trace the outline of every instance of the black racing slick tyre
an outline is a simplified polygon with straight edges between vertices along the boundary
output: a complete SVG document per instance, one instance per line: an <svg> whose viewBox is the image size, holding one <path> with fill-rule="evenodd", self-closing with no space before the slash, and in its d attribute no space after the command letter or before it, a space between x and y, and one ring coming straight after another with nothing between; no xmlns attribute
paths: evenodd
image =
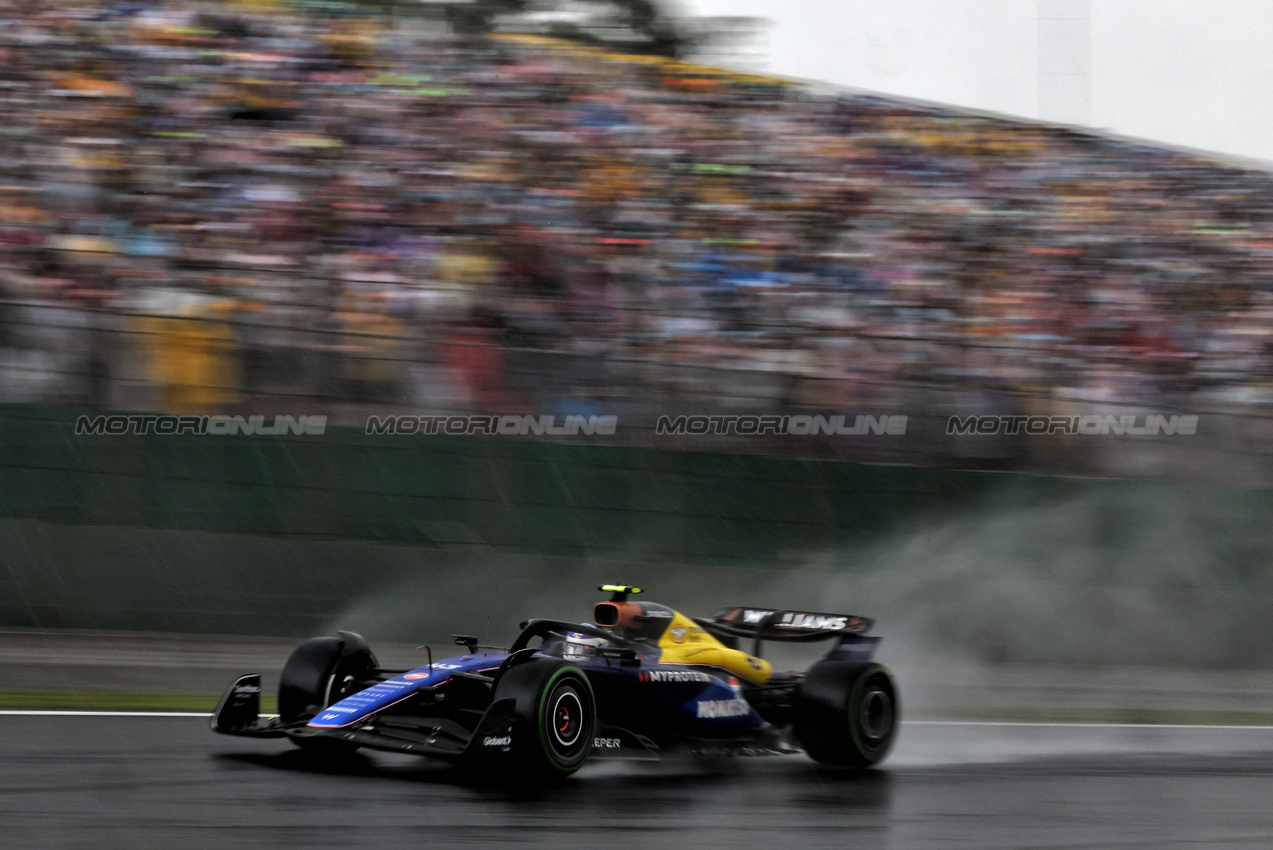
<svg viewBox="0 0 1273 850"><path fill-rule="evenodd" d="M335 637L313 638L300 645L291 655L280 677L278 704L280 720L287 724L309 720L330 705L361 689L378 664L366 640L354 632L342 631ZM294 742L308 749L332 749L353 750L354 745L323 738L294 737Z"/></svg>
<svg viewBox="0 0 1273 850"><path fill-rule="evenodd" d="M796 738L811 758L823 764L855 768L867 768L880 762L892 747L900 722L900 702L893 678L885 667L871 662L828 660L816 663L808 672L796 693L793 726Z"/></svg>
<svg viewBox="0 0 1273 850"><path fill-rule="evenodd" d="M565 777L579 769L591 755L596 727L596 705L592 688L585 674L574 665L553 658L537 658L507 669L501 674L495 688L494 700L513 699L515 720L510 751L515 769L533 776L548 777Z"/></svg>

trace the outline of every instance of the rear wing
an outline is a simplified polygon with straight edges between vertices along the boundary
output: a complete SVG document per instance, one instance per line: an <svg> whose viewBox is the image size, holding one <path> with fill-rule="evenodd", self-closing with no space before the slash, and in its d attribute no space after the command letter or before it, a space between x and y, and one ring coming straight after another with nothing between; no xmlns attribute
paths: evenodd
<svg viewBox="0 0 1273 850"><path fill-rule="evenodd" d="M869 618L847 615L742 607L736 607L722 611L709 620L699 621L708 631L731 637L786 641L814 641L852 635L864 635L875 622Z"/></svg>
<svg viewBox="0 0 1273 850"><path fill-rule="evenodd" d="M881 638L865 635L874 623L872 619L859 616L744 607L735 607L724 610L710 619L696 620L705 630L732 645L735 639L751 639L753 643L751 654L760 657L762 641L808 642L838 639L838 643L827 657L867 660L871 657Z"/></svg>

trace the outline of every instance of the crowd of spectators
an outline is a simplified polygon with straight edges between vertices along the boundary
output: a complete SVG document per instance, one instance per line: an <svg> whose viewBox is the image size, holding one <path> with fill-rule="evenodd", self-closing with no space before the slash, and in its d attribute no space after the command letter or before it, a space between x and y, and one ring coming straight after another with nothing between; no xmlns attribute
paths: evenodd
<svg viewBox="0 0 1273 850"><path fill-rule="evenodd" d="M404 409L512 411L612 410L653 401L699 408L875 410L895 403L899 389L922 386L974 398L1003 394L1034 410L1072 398L1161 407L1203 397L1244 406L1268 401L1273 359L1273 181L1268 174L1179 152L1036 125L519 38L459 39L423 22L379 16L331 3L0 2L0 344L10 401L44 386L30 371L77 373L73 391L96 401L114 385L207 384L219 393L162 395L156 403L180 408L268 394L397 404Z"/></svg>

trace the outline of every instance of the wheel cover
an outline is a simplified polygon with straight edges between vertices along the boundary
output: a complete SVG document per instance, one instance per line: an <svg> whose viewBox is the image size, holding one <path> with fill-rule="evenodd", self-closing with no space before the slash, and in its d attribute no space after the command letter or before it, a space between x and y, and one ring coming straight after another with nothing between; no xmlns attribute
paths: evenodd
<svg viewBox="0 0 1273 850"><path fill-rule="evenodd" d="M578 694L572 689L563 688L555 692L550 716L552 720L550 733L556 745L554 749L569 749L577 743L583 727L583 708Z"/></svg>
<svg viewBox="0 0 1273 850"><path fill-rule="evenodd" d="M581 765L591 751L594 720L586 682L575 675L564 675L558 674L549 683L539 711L540 735L546 755L557 770L570 772Z"/></svg>
<svg viewBox="0 0 1273 850"><path fill-rule="evenodd" d="M875 743L886 740L892 730L894 721L893 703L889 694L878 686L871 686L863 696L859 712L859 720L864 737Z"/></svg>

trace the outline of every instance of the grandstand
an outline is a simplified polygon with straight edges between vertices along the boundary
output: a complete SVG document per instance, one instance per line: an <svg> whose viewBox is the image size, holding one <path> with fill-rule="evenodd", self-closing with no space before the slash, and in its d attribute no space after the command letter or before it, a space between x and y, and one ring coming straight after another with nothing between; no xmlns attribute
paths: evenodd
<svg viewBox="0 0 1273 850"><path fill-rule="evenodd" d="M293 5L74 3L5 5L0 54L0 402L77 402L111 409L196 413L327 413L333 422L358 426L372 413L611 413L630 426L618 439L648 443L655 418L675 412L908 414L910 440L763 441L763 451L890 462L1195 475L1238 468L1265 480L1273 348L1273 179L1191 154L1040 125L523 37L460 40L351 8L321 15ZM1064 415L1147 412L1212 416L1186 451L1174 444L1113 454L1078 440L953 440L942 426L951 414ZM673 445L754 450L756 439L669 442Z"/></svg>

